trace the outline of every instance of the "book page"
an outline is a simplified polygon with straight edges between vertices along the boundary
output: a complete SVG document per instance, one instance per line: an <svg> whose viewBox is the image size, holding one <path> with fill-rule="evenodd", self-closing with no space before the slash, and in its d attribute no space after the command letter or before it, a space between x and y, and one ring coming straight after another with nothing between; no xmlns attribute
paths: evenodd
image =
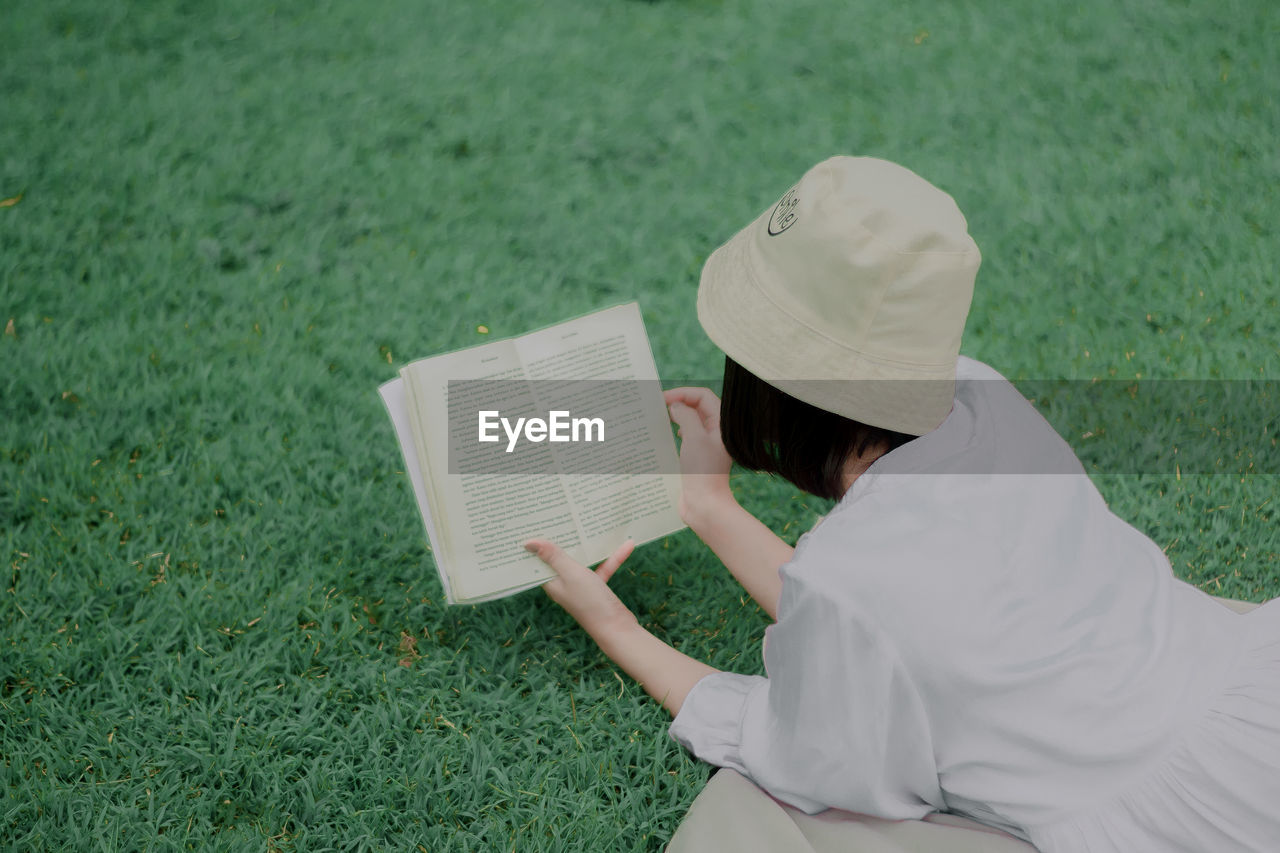
<svg viewBox="0 0 1280 853"><path fill-rule="evenodd" d="M407 383L401 376L382 384L378 390L390 417L405 464L404 472L408 477L427 535L428 543L448 604L456 604L460 602L452 589L452 583L445 568L443 555L445 551L440 533L431 512L431 503L414 436L414 429L410 418L406 387ZM485 595L480 595L467 598L467 602L476 603L504 596L541 584L545 580L540 578L525 584Z"/></svg>
<svg viewBox="0 0 1280 853"><path fill-rule="evenodd" d="M592 563L605 558L628 536L641 544L684 527L675 509L679 494L678 460L656 369L637 303L629 303L521 337L515 342L535 395L542 397L542 410L558 409L587 417L601 417L609 431L609 443L551 446L582 536L583 562Z"/></svg>
<svg viewBox="0 0 1280 853"><path fill-rule="evenodd" d="M513 462L513 470L524 467L530 474L450 474L450 450L461 451L474 444L451 434L448 407L448 381L463 379L519 379L526 376L511 341L503 341L415 362L403 368L417 442L422 446L423 466L431 508L445 553L435 555L449 577L457 601L473 600L504 591L525 587L555 577L552 570L523 548L523 542L537 535L553 538L567 549L577 546L581 538L563 485L558 477L546 476L550 466L537 457L547 451L534 445ZM482 408L489 403L478 397L466 404ZM472 384L468 387L483 395L486 383Z"/></svg>

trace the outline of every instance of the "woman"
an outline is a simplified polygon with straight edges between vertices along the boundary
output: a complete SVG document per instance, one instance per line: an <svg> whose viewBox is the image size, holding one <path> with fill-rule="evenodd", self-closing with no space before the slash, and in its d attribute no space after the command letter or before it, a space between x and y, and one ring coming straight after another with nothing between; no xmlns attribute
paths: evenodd
<svg viewBox="0 0 1280 853"><path fill-rule="evenodd" d="M727 357L723 409L707 389L677 389L666 398L682 439L682 515L775 622L766 633L766 678L721 673L650 636L605 585L631 549L627 545L592 573L543 540L528 543L560 576L544 588L596 639L602 649L676 716L670 734L702 759L741 774L778 800L806 814L834 808L896 821L950 811L1054 851L1274 851L1280 832L1280 613L1275 605L1241 616L1174 576L1159 546L1109 512L1069 447L998 372L957 354L980 255L952 198L901 166L870 158L837 157L816 165L775 205L710 257L698 293L698 319ZM732 459L839 502L793 550L737 504L727 482Z"/></svg>

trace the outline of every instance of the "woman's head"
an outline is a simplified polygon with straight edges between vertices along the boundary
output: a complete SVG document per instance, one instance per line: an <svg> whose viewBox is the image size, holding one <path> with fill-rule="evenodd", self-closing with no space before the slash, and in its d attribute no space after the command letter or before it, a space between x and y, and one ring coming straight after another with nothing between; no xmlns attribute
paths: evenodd
<svg viewBox="0 0 1280 853"><path fill-rule="evenodd" d="M722 394L720 429L725 448L732 458L745 468L780 475L802 490L823 498L838 499L846 489L846 472L849 461L889 451L916 436L868 425L819 408L796 398L763 381L726 356Z"/></svg>
<svg viewBox="0 0 1280 853"><path fill-rule="evenodd" d="M709 337L738 365L794 398L843 418L915 436L929 432L943 422L953 402L956 361L980 256L961 212L950 196L904 167L870 157L834 157L813 167L779 200L706 260L698 293L698 317Z"/></svg>

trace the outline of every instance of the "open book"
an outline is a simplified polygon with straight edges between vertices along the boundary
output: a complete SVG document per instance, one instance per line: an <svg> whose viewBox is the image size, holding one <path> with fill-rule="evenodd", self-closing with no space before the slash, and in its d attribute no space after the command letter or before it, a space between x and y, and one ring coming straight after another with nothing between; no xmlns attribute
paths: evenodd
<svg viewBox="0 0 1280 853"><path fill-rule="evenodd" d="M628 537L640 544L683 529L676 507L679 494L678 456L639 307L634 301L521 336L411 362L379 389L393 422L448 603L473 603L513 594L552 579L554 572L522 547L530 537L556 541L573 558L589 566L607 557Z"/></svg>

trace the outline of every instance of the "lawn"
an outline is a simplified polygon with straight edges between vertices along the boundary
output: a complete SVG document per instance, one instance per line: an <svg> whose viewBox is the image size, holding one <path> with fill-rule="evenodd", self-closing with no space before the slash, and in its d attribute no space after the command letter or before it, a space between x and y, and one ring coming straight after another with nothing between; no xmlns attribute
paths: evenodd
<svg viewBox="0 0 1280 853"><path fill-rule="evenodd" d="M640 302L662 376L718 380L721 360L691 310L702 260L819 160L838 152L876 155L906 164L955 196L985 257L962 350L1020 381L1143 382L1145 387L1251 388L1273 402L1280 377L1280 7L1274 3L1102 0L1049 4L723 0L543 0L539 2L113 2L10 0L0 25L0 657L0 847L25 850L660 850L710 772L667 738L665 712L616 669L540 590L476 607L446 608L377 387L410 359L514 334L633 298ZM1259 601L1280 593L1276 420L1263 413L1250 437L1259 465L1242 470L1138 463L1093 474L1114 510L1164 546L1178 575L1216 594ZM690 531L640 549L613 584L655 633L720 668L759 673L764 617ZM826 508L781 483L743 472L734 478L742 502L792 540ZM1092 430L1067 418L1063 434L1085 454Z"/></svg>

